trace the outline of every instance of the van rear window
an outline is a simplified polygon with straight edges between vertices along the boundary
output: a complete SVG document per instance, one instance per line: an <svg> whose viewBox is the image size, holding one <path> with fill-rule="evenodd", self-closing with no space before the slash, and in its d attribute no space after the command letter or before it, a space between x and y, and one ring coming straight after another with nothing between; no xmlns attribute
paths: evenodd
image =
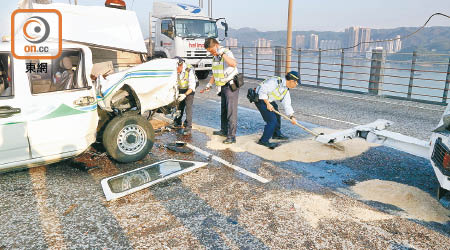
<svg viewBox="0 0 450 250"><path fill-rule="evenodd" d="M50 92L86 88L87 83L82 75L81 52L79 51L63 51L62 55L58 59L50 60L27 60L27 69L31 85L32 93L37 94Z"/></svg>
<svg viewBox="0 0 450 250"><path fill-rule="evenodd" d="M13 96L13 90L12 71L12 64L11 57L9 54L5 53L0 53L0 97L6 97Z"/></svg>

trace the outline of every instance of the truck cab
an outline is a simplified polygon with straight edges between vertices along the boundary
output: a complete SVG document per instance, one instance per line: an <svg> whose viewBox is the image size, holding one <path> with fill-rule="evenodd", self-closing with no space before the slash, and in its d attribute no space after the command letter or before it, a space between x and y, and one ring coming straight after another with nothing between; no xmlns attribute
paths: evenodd
<svg viewBox="0 0 450 250"><path fill-rule="evenodd" d="M224 18L216 19L212 18L203 13L203 10L195 6L184 4L161 2L154 2L152 17L156 18L155 27L154 47L153 57L160 58L171 58L178 56L183 58L195 68L198 79L205 79L208 75L212 67L212 56L205 50L204 45L205 39L210 37L215 38L219 37L217 22ZM222 23L227 33L228 28L226 23Z"/></svg>

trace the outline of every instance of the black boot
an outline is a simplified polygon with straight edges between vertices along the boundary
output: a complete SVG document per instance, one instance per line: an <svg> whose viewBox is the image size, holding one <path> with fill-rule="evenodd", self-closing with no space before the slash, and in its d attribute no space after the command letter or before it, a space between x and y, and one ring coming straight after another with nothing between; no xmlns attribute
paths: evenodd
<svg viewBox="0 0 450 250"><path fill-rule="evenodd" d="M231 144L236 143L236 139L234 138L228 138L222 142L225 144Z"/></svg>
<svg viewBox="0 0 450 250"><path fill-rule="evenodd" d="M272 138L272 139L283 140L288 140L289 138L289 137L282 134L281 134L277 136L274 135Z"/></svg>
<svg viewBox="0 0 450 250"><path fill-rule="evenodd" d="M260 139L257 143L257 144L265 146L271 149L275 149L275 148L280 145L278 143L262 142Z"/></svg>
<svg viewBox="0 0 450 250"><path fill-rule="evenodd" d="M227 135L228 134L221 130L217 131L213 131L213 135L217 135L226 137Z"/></svg>

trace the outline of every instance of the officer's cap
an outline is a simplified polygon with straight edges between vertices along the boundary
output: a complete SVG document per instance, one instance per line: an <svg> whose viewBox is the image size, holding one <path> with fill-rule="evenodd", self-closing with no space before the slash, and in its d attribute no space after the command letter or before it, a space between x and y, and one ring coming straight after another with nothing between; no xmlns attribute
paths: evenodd
<svg viewBox="0 0 450 250"><path fill-rule="evenodd" d="M300 81L300 76L298 72L296 71L291 71L287 73L286 76L286 80L295 80L299 83L298 84L302 83Z"/></svg>
<svg viewBox="0 0 450 250"><path fill-rule="evenodd" d="M173 58L179 61L177 62L179 66L180 65L182 64L186 61L184 59L178 56L176 56Z"/></svg>

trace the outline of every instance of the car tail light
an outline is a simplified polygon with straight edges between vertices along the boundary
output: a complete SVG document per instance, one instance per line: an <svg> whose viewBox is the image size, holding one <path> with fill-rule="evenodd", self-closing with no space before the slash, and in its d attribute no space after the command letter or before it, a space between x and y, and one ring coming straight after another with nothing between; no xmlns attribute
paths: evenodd
<svg viewBox="0 0 450 250"><path fill-rule="evenodd" d="M449 153L445 153L443 158L442 165L444 169L450 170L450 155Z"/></svg>

